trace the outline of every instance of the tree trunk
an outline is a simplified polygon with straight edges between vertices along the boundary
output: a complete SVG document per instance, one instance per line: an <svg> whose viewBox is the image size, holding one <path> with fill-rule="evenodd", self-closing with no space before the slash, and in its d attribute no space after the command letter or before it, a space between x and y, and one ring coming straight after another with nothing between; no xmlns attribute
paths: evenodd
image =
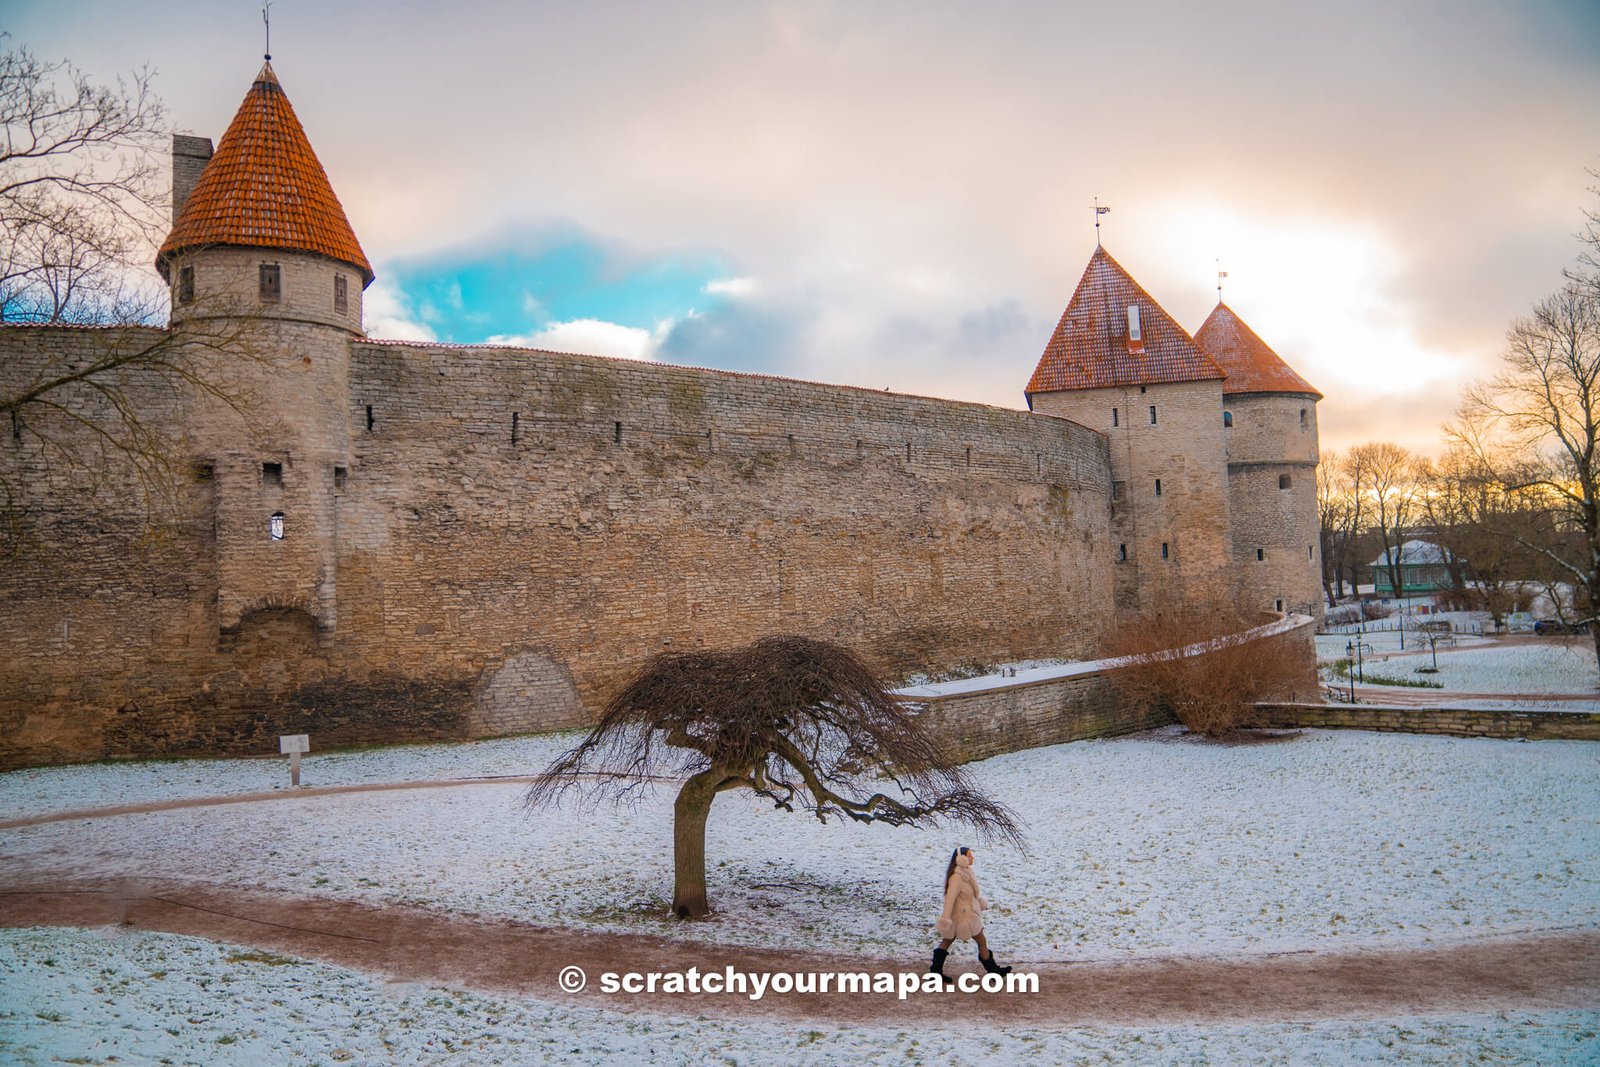
<svg viewBox="0 0 1600 1067"><path fill-rule="evenodd" d="M675 883L672 913L680 919L702 918L710 912L706 891L705 831L709 812L719 787L730 776L724 769L713 768L694 775L686 781L676 799L674 815Z"/></svg>

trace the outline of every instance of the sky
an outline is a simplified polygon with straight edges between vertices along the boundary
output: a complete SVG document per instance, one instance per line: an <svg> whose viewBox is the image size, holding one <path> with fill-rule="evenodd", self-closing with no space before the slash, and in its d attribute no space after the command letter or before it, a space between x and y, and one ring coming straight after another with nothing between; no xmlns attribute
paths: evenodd
<svg viewBox="0 0 1600 1067"><path fill-rule="evenodd" d="M1324 450L1384 439L1432 453L1466 383L1493 372L1508 324L1562 284L1600 170L1600 4L1593 0L1354 0L1344 3L831 2L411 2L273 0L271 48L274 66L379 277L367 294L367 331L374 336L517 344L767 373L1014 407L1095 246L1093 203L1105 203L1104 246L1192 333L1216 303L1219 266L1227 303L1326 397L1318 410ZM0 0L0 28L43 57L68 58L98 79L150 65L174 129L219 138L259 69L263 47L260 4L251 0Z"/></svg>

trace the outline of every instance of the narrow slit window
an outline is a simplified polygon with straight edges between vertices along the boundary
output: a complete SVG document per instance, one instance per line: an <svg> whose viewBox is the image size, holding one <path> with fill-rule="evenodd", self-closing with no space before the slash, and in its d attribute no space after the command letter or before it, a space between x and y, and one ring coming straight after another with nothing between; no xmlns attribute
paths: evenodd
<svg viewBox="0 0 1600 1067"><path fill-rule="evenodd" d="M1119 409L1113 406L1112 413L1112 425L1114 428L1120 426L1119 413Z"/></svg>
<svg viewBox="0 0 1600 1067"><path fill-rule="evenodd" d="M1126 481L1112 481L1112 501L1122 501L1126 495Z"/></svg>
<svg viewBox="0 0 1600 1067"><path fill-rule="evenodd" d="M519 431L520 413L513 412L511 423L511 443L514 444L518 443Z"/></svg>
<svg viewBox="0 0 1600 1067"><path fill-rule="evenodd" d="M281 267L276 264L261 264L259 268L259 295L261 300L265 302L278 302L281 298Z"/></svg>
<svg viewBox="0 0 1600 1067"><path fill-rule="evenodd" d="M1284 610L1284 601L1281 599L1275 599L1275 610L1281 614Z"/></svg>
<svg viewBox="0 0 1600 1067"><path fill-rule="evenodd" d="M1292 488L1292 479L1290 474L1279 474L1278 483L1279 490L1286 490Z"/></svg>
<svg viewBox="0 0 1600 1067"><path fill-rule="evenodd" d="M1162 495L1162 483L1160 478L1155 479L1155 495L1158 497Z"/></svg>
<svg viewBox="0 0 1600 1067"><path fill-rule="evenodd" d="M1305 430L1308 426L1308 409L1300 409L1299 416L1300 427Z"/></svg>
<svg viewBox="0 0 1600 1067"><path fill-rule="evenodd" d="M348 313L348 285L346 276L339 274L334 277L333 303L335 313L342 315Z"/></svg>
<svg viewBox="0 0 1600 1067"><path fill-rule="evenodd" d="M910 442L907 442L905 450L907 463L912 462L912 446Z"/></svg>
<svg viewBox="0 0 1600 1067"><path fill-rule="evenodd" d="M1127 545L1124 543L1118 545L1118 562L1127 562Z"/></svg>
<svg viewBox="0 0 1600 1067"><path fill-rule="evenodd" d="M273 462L263 462L261 469L262 486L281 488L283 483L283 468L281 463Z"/></svg>
<svg viewBox="0 0 1600 1067"><path fill-rule="evenodd" d="M972 464L972 451L970 446L965 447L965 465L970 468Z"/></svg>
<svg viewBox="0 0 1600 1067"><path fill-rule="evenodd" d="M1161 555L1162 559L1169 559L1170 554L1169 551L1169 542L1163 542L1161 546Z"/></svg>
<svg viewBox="0 0 1600 1067"><path fill-rule="evenodd" d="M334 486L336 490L342 490L346 487L348 472L344 466L334 466Z"/></svg>
<svg viewBox="0 0 1600 1067"><path fill-rule="evenodd" d="M374 410L371 404L365 406L365 412L366 428L369 432L373 430L375 423Z"/></svg>
<svg viewBox="0 0 1600 1067"><path fill-rule="evenodd" d="M623 425L621 421L614 421L614 443L621 444L623 439Z"/></svg>
<svg viewBox="0 0 1600 1067"><path fill-rule="evenodd" d="M1256 557L1257 561L1264 561L1264 548L1256 548Z"/></svg>
<svg viewBox="0 0 1600 1067"><path fill-rule="evenodd" d="M178 284L178 301L184 305L194 301L194 269L192 265L187 265L180 268Z"/></svg>
<svg viewBox="0 0 1600 1067"><path fill-rule="evenodd" d="M1149 421L1151 425L1157 424L1157 415L1156 406L1152 405L1149 408Z"/></svg>
<svg viewBox="0 0 1600 1067"><path fill-rule="evenodd" d="M281 512L275 512L270 516L268 526L269 536L272 541L282 541L285 537L285 515Z"/></svg>
<svg viewBox="0 0 1600 1067"><path fill-rule="evenodd" d="M1313 546L1308 546L1308 551L1307 556L1309 562L1313 559Z"/></svg>
<svg viewBox="0 0 1600 1067"><path fill-rule="evenodd" d="M1231 411L1223 411L1223 424L1225 428L1232 428L1234 424Z"/></svg>

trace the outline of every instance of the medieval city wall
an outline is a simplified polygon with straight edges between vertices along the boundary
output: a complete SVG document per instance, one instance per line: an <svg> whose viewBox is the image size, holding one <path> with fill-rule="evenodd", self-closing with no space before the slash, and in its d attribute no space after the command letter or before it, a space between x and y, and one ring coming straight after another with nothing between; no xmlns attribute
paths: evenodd
<svg viewBox="0 0 1600 1067"><path fill-rule="evenodd" d="M768 633L798 633L845 643L888 672L1043 655L1093 655L1110 614L1105 438L1070 422L1002 409L764 377L532 351L356 342L352 369L352 469L339 509L339 648L365 663L403 662L412 673L474 680L473 728L489 732L569 726L585 720L630 671L660 651L726 646Z"/></svg>
<svg viewBox="0 0 1600 1067"><path fill-rule="evenodd" d="M266 427L230 442L215 407L156 382L131 382L128 395L183 447L184 476L159 516L141 511L137 481L111 463L79 472L28 459L32 498L0 588L0 767L131 755L274 752L278 733L311 733L315 745L479 736L583 724L627 673L656 651L725 645L780 631L843 640L889 672L1036 656L1092 656L1110 613L1106 439L1076 424L1021 412L768 378L546 353L351 343L345 417L319 430L324 365L338 363L314 328L280 339L294 350L290 378L265 391ZM87 356L120 337L162 338L160 331L0 330L0 371L8 383L39 359ZM267 516L282 511L286 537L271 541ZM266 484L262 463L281 463L282 485ZM13 449L6 474L27 459Z"/></svg>

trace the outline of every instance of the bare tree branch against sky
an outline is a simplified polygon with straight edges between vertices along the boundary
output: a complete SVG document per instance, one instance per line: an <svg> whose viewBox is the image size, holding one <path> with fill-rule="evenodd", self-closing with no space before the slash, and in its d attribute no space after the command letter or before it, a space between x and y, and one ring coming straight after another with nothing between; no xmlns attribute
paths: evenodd
<svg viewBox="0 0 1600 1067"><path fill-rule="evenodd" d="M1431 451L1464 383L1491 369L1506 323L1561 281L1600 142L1600 12L1590 0L1341 4L739 3L456 4L278 1L273 7L273 58L381 279L368 300L371 331L470 342L496 337L1022 406L1021 388L1094 245L1092 199L1115 205L1104 221L1106 245L1188 329L1196 329L1213 302L1217 258L1228 266L1228 304L1323 392L1323 443L1338 450L1375 437ZM216 137L260 59L259 6L181 0L155 7L74 0L21 0L7 5L6 29L43 57L70 56L93 76L150 62L175 127Z"/></svg>

